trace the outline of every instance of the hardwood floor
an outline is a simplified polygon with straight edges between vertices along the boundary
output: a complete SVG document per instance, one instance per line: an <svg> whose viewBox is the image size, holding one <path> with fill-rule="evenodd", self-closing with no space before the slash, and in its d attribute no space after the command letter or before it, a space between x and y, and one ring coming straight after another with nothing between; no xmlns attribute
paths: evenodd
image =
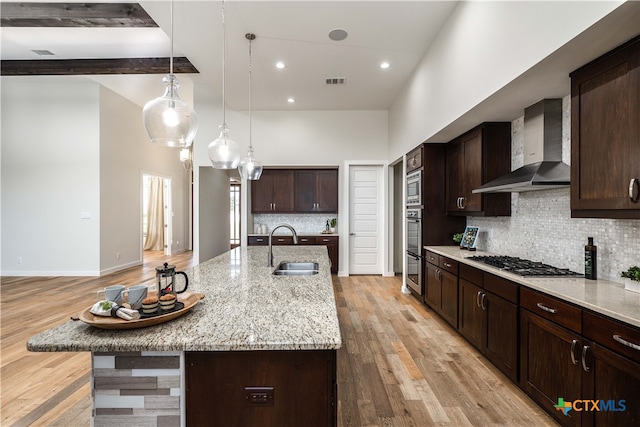
<svg viewBox="0 0 640 427"><path fill-rule="evenodd" d="M462 338L413 297L400 293L401 279L376 276L354 276L345 278L333 276L344 347L338 352L338 421L340 426L446 426L483 425L528 426L557 425L547 415ZM144 265L101 277L3 277L0 286L1 342L1 393L0 426L89 426L91 417L90 358L89 353L33 353L26 350L26 341L33 335L63 322L95 301L95 292L109 284L152 284L155 278L155 267L166 261L162 255L145 256ZM169 261L181 270L193 265L191 252L172 256Z"/></svg>

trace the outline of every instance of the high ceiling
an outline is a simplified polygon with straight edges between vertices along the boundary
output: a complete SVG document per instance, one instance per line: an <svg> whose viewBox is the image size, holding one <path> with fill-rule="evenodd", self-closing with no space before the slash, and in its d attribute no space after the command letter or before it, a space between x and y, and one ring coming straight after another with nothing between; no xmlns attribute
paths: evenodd
<svg viewBox="0 0 640 427"><path fill-rule="evenodd" d="M230 109L247 110L249 101L248 56L249 44L244 35L250 32L257 35L252 47L253 109L260 110L366 110L388 109L458 3L450 1L256 1L226 0L225 5L227 44L226 75L226 99ZM53 59L168 57L170 52L171 3L167 0L138 2L160 28L104 27L57 28L53 27L2 27L2 59L44 59L31 50L47 50L54 53ZM189 90L194 83L208 83L209 96L221 97L222 84L222 1L191 1L175 0L173 6L174 56L186 56L198 70L200 74L179 74L184 99L190 101ZM141 105L162 93L162 75L128 75L95 75L89 76ZM342 28L349 34L343 41L329 39L329 31ZM344 85L326 85L327 78L346 78ZM284 70L274 67L277 60L286 63ZM391 64L387 70L378 66L385 61ZM293 104L287 102L288 97L296 98ZM100 3L121 3L113 0ZM20 3L35 3L29 0Z"/></svg>

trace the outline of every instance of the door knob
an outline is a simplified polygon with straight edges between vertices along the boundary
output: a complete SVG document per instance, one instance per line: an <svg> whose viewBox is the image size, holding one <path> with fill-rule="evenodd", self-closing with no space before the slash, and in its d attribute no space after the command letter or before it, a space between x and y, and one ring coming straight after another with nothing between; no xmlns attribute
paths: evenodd
<svg viewBox="0 0 640 427"><path fill-rule="evenodd" d="M355 236L356 234L352 232L350 232L349 235L351 236Z"/></svg>

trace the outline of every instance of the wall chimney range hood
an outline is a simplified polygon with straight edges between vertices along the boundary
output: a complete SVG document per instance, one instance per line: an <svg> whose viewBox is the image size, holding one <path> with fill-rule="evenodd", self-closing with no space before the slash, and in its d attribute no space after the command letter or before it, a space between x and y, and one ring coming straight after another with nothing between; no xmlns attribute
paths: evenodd
<svg viewBox="0 0 640 427"><path fill-rule="evenodd" d="M525 165L472 191L474 193L517 192L549 189L553 188L566 187L570 185L570 166L562 161L562 99L545 99L525 109L524 120L524 149Z"/></svg>

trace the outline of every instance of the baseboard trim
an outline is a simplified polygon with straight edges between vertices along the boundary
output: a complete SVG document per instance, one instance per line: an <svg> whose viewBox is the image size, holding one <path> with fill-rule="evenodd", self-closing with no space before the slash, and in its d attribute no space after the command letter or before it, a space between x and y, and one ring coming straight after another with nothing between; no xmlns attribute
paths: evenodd
<svg viewBox="0 0 640 427"><path fill-rule="evenodd" d="M70 277L83 276L87 277L96 276L100 276L100 272L92 270L90 271L2 271L0 275L3 277L28 277L26 276L35 277Z"/></svg>
<svg viewBox="0 0 640 427"><path fill-rule="evenodd" d="M111 267L107 269L101 270L99 274L101 276L105 275L126 269L133 267L138 266L143 264L142 260L139 260L124 264L117 266Z"/></svg>

